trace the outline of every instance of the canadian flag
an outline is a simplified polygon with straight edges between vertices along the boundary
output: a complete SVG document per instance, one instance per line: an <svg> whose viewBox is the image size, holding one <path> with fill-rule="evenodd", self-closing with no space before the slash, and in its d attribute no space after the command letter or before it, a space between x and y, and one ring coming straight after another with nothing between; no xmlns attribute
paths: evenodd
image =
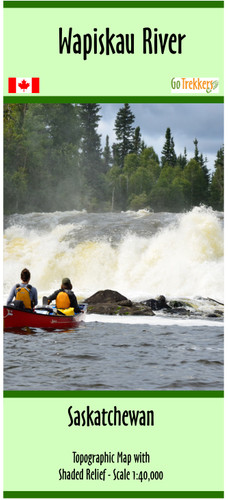
<svg viewBox="0 0 228 500"><path fill-rule="evenodd" d="M33 93L39 93L40 91L39 78L8 78L8 93L20 93L24 94Z"/></svg>

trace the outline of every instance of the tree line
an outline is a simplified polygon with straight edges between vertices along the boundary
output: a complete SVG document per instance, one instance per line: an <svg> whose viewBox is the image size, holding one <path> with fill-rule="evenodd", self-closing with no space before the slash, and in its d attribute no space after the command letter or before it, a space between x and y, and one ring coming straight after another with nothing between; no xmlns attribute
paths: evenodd
<svg viewBox="0 0 228 500"><path fill-rule="evenodd" d="M125 104L117 111L114 127L116 141L111 145L107 134L104 148L101 147L101 137L98 133L98 127L101 116L101 108L99 104L5 104L4 110L4 214L38 211L73 210L104 211L135 210L146 208L156 211L181 211L190 209L196 205L203 204L208 205L217 210L223 210L224 198L224 146L220 148L215 159L213 173L208 173L207 160L199 150L198 139L194 139L194 156L188 160L186 148L180 156L176 156L174 140L170 128L166 129L160 160L152 145L146 145L141 134L140 127L135 125L135 118L129 104Z"/></svg>

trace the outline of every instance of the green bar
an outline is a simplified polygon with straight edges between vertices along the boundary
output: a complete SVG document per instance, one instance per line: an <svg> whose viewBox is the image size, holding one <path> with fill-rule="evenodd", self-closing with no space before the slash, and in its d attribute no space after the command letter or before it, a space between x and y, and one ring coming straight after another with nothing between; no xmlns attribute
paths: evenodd
<svg viewBox="0 0 228 500"><path fill-rule="evenodd" d="M119 398L224 398L224 391L93 391L87 390L89 391L3 391L3 398L114 398L112 397Z"/></svg>
<svg viewBox="0 0 228 500"><path fill-rule="evenodd" d="M4 96L4 103L42 103L224 103L224 96L174 96L176 97L170 96L31 96L31 97L27 95L26 97L17 95L19 96Z"/></svg>
<svg viewBox="0 0 228 500"><path fill-rule="evenodd" d="M54 1L45 0L23 1L5 0L2 5L6 8L224 8L224 1L213 0L209 1L203 0L199 0L191 1L193 0L165 1L156 0L154 1L146 1L142 0L138 1L127 1L123 0L119 1L112 0L96 1L70 1L66 0Z"/></svg>
<svg viewBox="0 0 228 500"><path fill-rule="evenodd" d="M224 498L224 491L155 491L146 492L140 491L128 491L130 492L122 491L111 492L109 491L98 491L94 492L88 491L89 492L83 491L60 491L62 492L56 491L3 491L3 498L79 498L147 498Z"/></svg>

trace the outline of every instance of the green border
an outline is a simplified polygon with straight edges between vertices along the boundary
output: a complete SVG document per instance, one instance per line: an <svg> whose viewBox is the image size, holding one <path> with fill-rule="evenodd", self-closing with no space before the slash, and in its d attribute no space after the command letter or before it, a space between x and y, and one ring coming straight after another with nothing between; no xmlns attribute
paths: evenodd
<svg viewBox="0 0 228 500"><path fill-rule="evenodd" d="M25 391L3 391L3 397L6 398L224 398L224 391L162 391L92 391L91 390L85 391Z"/></svg>
<svg viewBox="0 0 228 500"><path fill-rule="evenodd" d="M109 491L98 491L94 492L88 491L89 492L83 491L34 491L3 491L3 498L224 498L224 491L145 491L147 492L139 491L117 491L113 492Z"/></svg>
<svg viewBox="0 0 228 500"><path fill-rule="evenodd" d="M3 8L224 8L224 2L216 0L214 1L199 0L193 1L189 0L169 1L132 1L88 1L51 1L47 0L41 1L19 1L7 0L3 2ZM115 397L124 398L224 398L224 391L141 391L55 391L3 391L4 398L63 398L67 397L82 398L111 398ZM3 491L3 498L224 498L224 491L165 491L137 492L131 491L105 492L101 491L91 492L82 491L78 492L40 491ZM6 96L3 103L19 103L23 102L38 103L78 102L121 103L125 102L134 103L202 103L208 102L217 103L224 103L224 96L215 96L194 97L178 96L174 97L160 96L156 97L108 96L76 96L58 96L54 97L38 96L27 97L25 102L24 97Z"/></svg>
<svg viewBox="0 0 228 500"><path fill-rule="evenodd" d="M3 3L3 7L8 8L224 8L224 1L216 0L176 0L156 0L152 1L138 0L131 1L127 0L104 0L100 1L94 0L95 1L86 0L88 1L61 0L57 1L53 0L36 0L32 1L26 0L25 1L21 0L5 0Z"/></svg>
<svg viewBox="0 0 228 500"><path fill-rule="evenodd" d="M4 96L3 101L5 104L10 103L76 103L224 103L224 96L173 96L104 96L30 96L26 95L26 97L16 95L18 96Z"/></svg>

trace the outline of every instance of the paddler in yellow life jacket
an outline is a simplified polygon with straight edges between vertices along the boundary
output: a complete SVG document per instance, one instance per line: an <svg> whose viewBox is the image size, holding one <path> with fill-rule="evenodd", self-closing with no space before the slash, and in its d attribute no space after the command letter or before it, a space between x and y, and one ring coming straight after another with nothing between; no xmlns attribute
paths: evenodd
<svg viewBox="0 0 228 500"><path fill-rule="evenodd" d="M30 271L25 267L21 272L21 283L14 286L11 291L7 301L7 305L13 305L16 307L21 308L21 306L26 309L33 309L35 305L37 305L38 301L37 294L37 289L29 284L31 276Z"/></svg>
<svg viewBox="0 0 228 500"><path fill-rule="evenodd" d="M56 300L56 305L57 309L63 312L67 313L68 310L70 315L70 310L71 308L73 314L76 313L81 312L81 310L78 305L77 299L73 291L72 290L72 286L71 282L69 278L63 278L61 286L61 288L52 293L48 298L47 296L48 302L48 304L54 300Z"/></svg>

